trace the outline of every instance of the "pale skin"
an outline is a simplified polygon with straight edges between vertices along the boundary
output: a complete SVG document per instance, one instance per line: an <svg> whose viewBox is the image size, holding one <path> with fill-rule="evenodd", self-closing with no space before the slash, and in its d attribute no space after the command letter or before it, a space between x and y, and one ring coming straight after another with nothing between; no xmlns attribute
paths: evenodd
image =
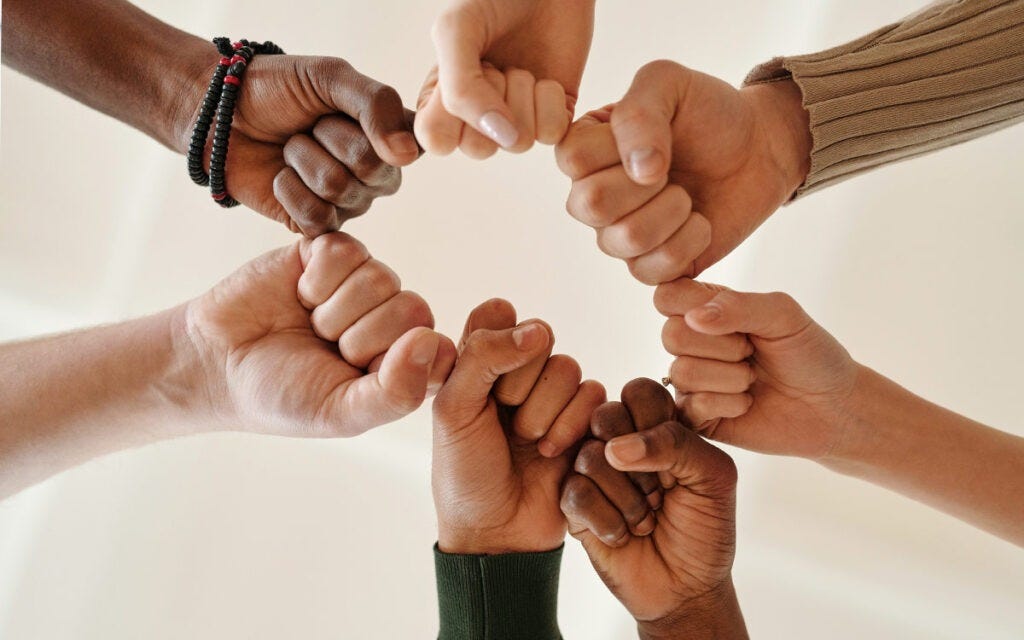
<svg viewBox="0 0 1024 640"><path fill-rule="evenodd" d="M550 355L554 340L550 327L536 319L517 323L515 310L507 301L495 299L478 306L468 318L454 369L434 401L433 490L438 522L438 546L443 553L488 554L549 551L562 545L567 525L558 505L561 482L571 464L572 446L588 431L591 412L605 400L605 390L598 382L583 380L579 365L566 355ZM542 454L539 443L549 443Z"/></svg>
<svg viewBox="0 0 1024 640"><path fill-rule="evenodd" d="M0 369L18 372L0 380L0 497L5 497L58 472L107 453L183 435L230 430L304 437L350 437L409 414L440 387L454 365L455 348L451 341L432 330L433 318L424 300L401 289L399 280L388 267L373 259L362 244L346 234L334 233L269 252L247 264L202 296L165 312L123 323L0 346Z"/></svg>
<svg viewBox="0 0 1024 640"><path fill-rule="evenodd" d="M695 276L728 254L795 193L809 171L811 143L808 113L802 108L800 91L791 80L737 89L721 80L668 61L655 61L639 69L627 94L618 102L585 115L572 125L555 152L560 169L573 180L566 208L573 217L595 229L600 250L626 262L632 275L644 284L655 285L684 276Z"/></svg>
<svg viewBox="0 0 1024 640"><path fill-rule="evenodd" d="M412 130L412 113L404 108L396 90L358 73L342 59L322 56L258 56L249 64L235 110L226 169L228 191L243 204L310 237L335 230L346 220L366 212L375 198L395 193L401 181L400 167L410 164L420 155ZM180 154L188 150L190 134L220 55L211 43L167 25L123 0L9 0L3 3L3 63L139 130ZM211 137L203 160L208 163Z"/></svg>
<svg viewBox="0 0 1024 640"><path fill-rule="evenodd" d="M745 626L731 578L735 549L736 468L729 456L674 420L671 395L654 380L636 379L623 390L623 403L610 403L599 408L603 430L612 430L622 434L607 440L596 438L585 442L563 487L561 505L571 534L581 542L599 576L637 621L639 636L645 639L672 638L747 638ZM660 509L650 514L645 493L626 473L658 473L664 495Z"/></svg>
<svg viewBox="0 0 1024 640"><path fill-rule="evenodd" d="M663 334L664 345L676 358L670 372L681 418L709 438L763 453L804 457L839 472L883 486L930 505L1019 546L1024 546L1024 439L992 428L932 404L852 359L848 352L790 297L779 293L762 294L737 292L683 278L657 288L654 304L668 318Z"/></svg>
<svg viewBox="0 0 1024 640"><path fill-rule="evenodd" d="M551 145L561 140L573 113L593 34L595 0L455 0L436 20L431 31L438 63L428 74L420 93L415 135L428 153L447 154L458 148L471 157L483 158L493 154L499 147L514 152L526 151L535 141Z"/></svg>

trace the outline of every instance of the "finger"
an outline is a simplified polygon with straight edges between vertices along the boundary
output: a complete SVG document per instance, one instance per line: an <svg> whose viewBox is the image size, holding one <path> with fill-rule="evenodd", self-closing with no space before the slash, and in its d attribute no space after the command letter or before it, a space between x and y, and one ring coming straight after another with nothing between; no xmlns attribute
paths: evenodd
<svg viewBox="0 0 1024 640"><path fill-rule="evenodd" d="M559 456L585 436L590 426L590 418L595 409L607 400L604 386L594 380L585 380L581 384L570 402L560 413L548 431L538 443L538 452L549 459Z"/></svg>
<svg viewBox="0 0 1024 640"><path fill-rule="evenodd" d="M723 291L699 308L689 311L685 316L687 324L696 331L713 335L737 331L768 339L782 339L799 333L813 324L811 319L795 300L783 293L758 294Z"/></svg>
<svg viewBox="0 0 1024 640"><path fill-rule="evenodd" d="M635 432L632 415L622 402L612 401L603 404L593 411L591 418L591 433L597 438L606 442L616 437ZM657 509L661 503L661 483L655 474L641 473L630 473L630 479L647 495L647 499L651 507Z"/></svg>
<svg viewBox="0 0 1024 640"><path fill-rule="evenodd" d="M485 47L481 30L475 28L468 22L471 18L465 11L456 9L441 15L433 25L432 36L438 61L438 76L444 105L447 111L459 118L500 146L510 148L515 145L519 137L512 112L504 102L504 92L497 90L487 79L480 61Z"/></svg>
<svg viewBox="0 0 1024 640"><path fill-rule="evenodd" d="M506 300L499 298L493 298L482 303L473 309L467 318L459 345L459 353L463 350L469 337L478 329L499 330L513 328L516 324L516 311L512 304Z"/></svg>
<svg viewBox="0 0 1024 640"><path fill-rule="evenodd" d="M677 185L668 185L652 198L637 209L598 231L598 244L602 251L610 256L622 259L635 258L651 251L662 245L685 224L691 213L691 200L685 190Z"/></svg>
<svg viewBox="0 0 1024 640"><path fill-rule="evenodd" d="M536 140L541 143L553 145L559 143L565 136L569 127L571 119L571 113L566 107L566 95L563 87L559 82L552 80L541 80L536 82L534 89L534 105L536 128Z"/></svg>
<svg viewBox="0 0 1024 640"><path fill-rule="evenodd" d="M340 431L349 436L359 435L367 430L401 418L418 408L426 398L430 374L439 353L453 349L449 339L423 327L410 330L395 341L382 360L379 370L356 379L346 386L340 387L325 400L320 413L332 432Z"/></svg>
<svg viewBox="0 0 1024 640"><path fill-rule="evenodd" d="M366 203L371 197L366 186L352 176L349 170L337 160L312 138L304 134L298 134L291 137L285 145L283 153L286 163L295 170L305 185L321 199L341 209L357 208Z"/></svg>
<svg viewBox="0 0 1024 640"><path fill-rule="evenodd" d="M605 451L608 460L615 469L624 470L665 472L671 475L678 484L696 489L711 496L735 498L736 468L731 458L694 432L685 428L679 422L666 422L654 428L621 437L607 443Z"/></svg>
<svg viewBox="0 0 1024 640"><path fill-rule="evenodd" d="M698 332L687 325L683 316L670 316L665 323L662 332L662 344L669 353L676 356L690 356L732 362L739 362L753 355L754 347L745 334L735 333L714 336Z"/></svg>
<svg viewBox="0 0 1024 640"><path fill-rule="evenodd" d="M434 403L434 412L439 424L457 428L472 422L487 405L492 388L501 375L517 369L549 351L551 340L549 328L537 321L526 321L515 328L498 331L488 330L477 330L466 340L465 345L446 384L440 390Z"/></svg>
<svg viewBox="0 0 1024 640"><path fill-rule="evenodd" d="M395 272L378 260L370 258L352 272L326 301L314 309L311 315L311 324L318 336L329 341L337 341L345 331L360 318L399 293L401 289L401 281Z"/></svg>
<svg viewBox="0 0 1024 640"><path fill-rule="evenodd" d="M704 424L710 421L723 418L734 418L744 415L749 409L753 401L752 396L746 393L740 394L726 394L700 392L683 394L677 402L677 408L679 413L688 425L699 431Z"/></svg>
<svg viewBox="0 0 1024 640"><path fill-rule="evenodd" d="M412 127L400 97L394 89L360 73L345 61L335 58L309 58L304 70L306 79L320 99L334 111L344 112L358 121L378 156L393 166L404 166L416 160L419 154L419 149L412 132Z"/></svg>
<svg viewBox="0 0 1024 640"><path fill-rule="evenodd" d="M288 215L306 237L313 238L338 229L341 221L335 206L316 195L304 182L295 169L286 166L274 177L273 188L274 196L284 208Z"/></svg>
<svg viewBox="0 0 1024 640"><path fill-rule="evenodd" d="M608 500L594 482L585 476L571 473L566 479L562 492L560 507L567 520L569 533L578 539L589 531L607 546L619 547L627 543L630 537L629 529L619 510Z"/></svg>
<svg viewBox="0 0 1024 640"><path fill-rule="evenodd" d="M537 382L532 388L527 398L513 415L513 432L521 439L532 442L538 440L547 433L559 415L574 397L582 379L582 372L578 363L569 356L555 355L548 359Z"/></svg>
<svg viewBox="0 0 1024 640"><path fill-rule="evenodd" d="M459 148L469 157L475 159L485 159L493 155L499 147L495 141L471 126L463 127ZM485 78L501 95L505 95L506 83L504 74L487 64L484 69Z"/></svg>
<svg viewBox="0 0 1024 640"><path fill-rule="evenodd" d="M384 162L372 147L369 140L357 124L346 118L335 116L325 116L320 119L314 127L312 132L314 140L361 183L371 188L372 196L391 195L397 191L401 183L401 170Z"/></svg>
<svg viewBox="0 0 1024 640"><path fill-rule="evenodd" d="M442 103L439 89L432 82L436 83L436 68L428 77L421 95L422 105L417 113L414 125L414 129L417 139L424 149L430 153L440 155L448 155L457 148L462 135L464 123L445 109ZM422 99L425 94L427 99Z"/></svg>
<svg viewBox="0 0 1024 640"><path fill-rule="evenodd" d="M370 259L369 253L364 244L346 233L336 232L320 236L311 242L307 243L301 252L304 269L298 281L297 292L300 302L308 309L312 309L325 302L354 271Z"/></svg>
<svg viewBox="0 0 1024 640"><path fill-rule="evenodd" d="M450 339L442 335L442 339L437 356L431 366L428 379L427 394L428 397L435 396L451 374L458 355L457 349Z"/></svg>
<svg viewBox="0 0 1024 640"><path fill-rule="evenodd" d="M656 288L654 296L654 306L664 316L684 316L687 312L708 302L721 292L729 289L720 285L696 281L690 278L681 278L661 284Z"/></svg>
<svg viewBox="0 0 1024 640"><path fill-rule="evenodd" d="M666 176L671 162L672 136L671 123L676 111L679 93L677 86L682 67L666 61L656 61L641 68L636 75L630 88L612 112L611 123L621 162L628 170L629 176L639 184L654 184Z"/></svg>
<svg viewBox="0 0 1024 640"><path fill-rule="evenodd" d="M628 411L636 431L644 431L673 418L675 408L674 401L670 392L662 384L647 378L638 378L629 382L622 388L621 395L622 403Z"/></svg>
<svg viewBox="0 0 1024 640"><path fill-rule="evenodd" d="M401 291L385 302L368 312L342 333L338 341L340 353L345 360L357 368L365 368L378 355L385 352L399 337L415 327L427 327L433 329L434 319L428 304L416 293L409 291Z"/></svg>
<svg viewBox="0 0 1024 640"><path fill-rule="evenodd" d="M756 378L754 368L746 362L724 362L687 356L681 356L676 358L670 366L669 377L674 388L681 393L692 392L745 393Z"/></svg>
<svg viewBox="0 0 1024 640"><path fill-rule="evenodd" d="M549 325L539 320L532 320L544 327L548 331L547 349L529 362L502 376L495 386L494 395L498 402L507 406L519 406L524 403L546 364L554 345L554 337Z"/></svg>
<svg viewBox="0 0 1024 640"><path fill-rule="evenodd" d="M533 146L536 131L535 98L535 78L530 72L522 69L507 69L504 74L506 82L505 93L505 101L512 113L519 133L518 141L507 150L520 154Z"/></svg>
<svg viewBox="0 0 1024 640"><path fill-rule="evenodd" d="M578 180L602 170L621 164L610 124L600 121L589 113L570 126L562 141L556 147L556 161L561 171L573 180Z"/></svg>
<svg viewBox="0 0 1024 640"><path fill-rule="evenodd" d="M591 227L602 228L612 224L643 205L656 196L665 186L664 182L648 186L639 186L632 182L621 165L617 165L573 182L567 201L566 208L572 217Z"/></svg>
<svg viewBox="0 0 1024 640"><path fill-rule="evenodd" d="M604 495L620 513L623 519L633 535L644 536L654 530L655 520L645 496L624 473L611 467L604 456L605 443L598 440L589 440L583 444L577 456L573 467L576 472L587 477L596 484Z"/></svg>
<svg viewBox="0 0 1024 640"><path fill-rule="evenodd" d="M693 276L696 272L695 259L709 246L711 239L711 225L705 217L698 213L692 213L681 227L667 240L661 245L653 250L626 262L634 278L648 285L655 285L675 280L684 276Z"/></svg>

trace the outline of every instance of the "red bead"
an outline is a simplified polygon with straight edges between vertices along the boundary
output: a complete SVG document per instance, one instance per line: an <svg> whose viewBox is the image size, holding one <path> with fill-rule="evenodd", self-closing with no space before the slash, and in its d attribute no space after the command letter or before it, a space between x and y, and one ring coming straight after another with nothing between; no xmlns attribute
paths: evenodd
<svg viewBox="0 0 1024 640"><path fill-rule="evenodd" d="M227 193L225 192L220 192L222 193L217 193L211 194L212 198L217 201L221 201L227 197Z"/></svg>
<svg viewBox="0 0 1024 640"><path fill-rule="evenodd" d="M229 75L224 78L224 82L227 84L231 84L236 86L240 86L241 82L239 78L233 75Z"/></svg>
<svg viewBox="0 0 1024 640"><path fill-rule="evenodd" d="M231 59L230 59L226 57L222 57L219 62L220 65L227 66L231 63Z"/></svg>
<svg viewBox="0 0 1024 640"><path fill-rule="evenodd" d="M246 62L245 58L243 56L235 54L230 60L229 64L233 64L239 62L243 64L247 63Z"/></svg>
<svg viewBox="0 0 1024 640"><path fill-rule="evenodd" d="M244 45L240 42L233 42L232 46L234 50L237 50L241 49Z"/></svg>

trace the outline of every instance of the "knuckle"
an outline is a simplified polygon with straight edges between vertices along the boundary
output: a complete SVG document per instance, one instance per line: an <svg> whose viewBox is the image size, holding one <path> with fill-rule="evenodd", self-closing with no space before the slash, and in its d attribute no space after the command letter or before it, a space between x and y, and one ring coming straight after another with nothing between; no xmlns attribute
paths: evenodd
<svg viewBox="0 0 1024 640"><path fill-rule="evenodd" d="M686 189L680 185L675 184L671 184L666 187L667 195L673 202L673 210L682 211L689 213L692 208L692 199Z"/></svg>
<svg viewBox="0 0 1024 640"><path fill-rule="evenodd" d="M395 272L382 263L376 260L371 260L366 266L367 271L364 275L366 279L366 289L374 294L377 299L388 299L399 292L401 285L400 279Z"/></svg>
<svg viewBox="0 0 1024 640"><path fill-rule="evenodd" d="M324 254L330 263L341 262L347 262L351 260L359 260L364 261L370 258L367 248L358 240L346 233L340 232L335 232L316 237L311 246L311 254Z"/></svg>
<svg viewBox="0 0 1024 640"><path fill-rule="evenodd" d="M650 62L642 66L636 74L637 78L661 78L665 76L677 74L685 70L683 66L671 60L665 59L659 59Z"/></svg>
<svg viewBox="0 0 1024 640"><path fill-rule="evenodd" d="M398 314L414 326L433 328L434 324L434 318L428 303L419 295L411 291L401 291L395 296L399 304Z"/></svg>
<svg viewBox="0 0 1024 640"><path fill-rule="evenodd" d="M574 466L574 470L578 473L589 476L601 469L604 462L604 443L596 440L589 440L581 448L577 456Z"/></svg>
<svg viewBox="0 0 1024 640"><path fill-rule="evenodd" d="M578 384L582 379L582 369L578 362L573 358L567 355L560 354L550 357L545 367L548 370L544 373L551 375L573 380Z"/></svg>
<svg viewBox="0 0 1024 640"><path fill-rule="evenodd" d="M567 514L584 513L592 509L596 501L595 488L589 480L580 475L571 475L566 479L562 494L561 503L562 511Z"/></svg>
<svg viewBox="0 0 1024 640"><path fill-rule="evenodd" d="M660 282L656 270L655 256L644 256L635 258L627 259L627 266L632 276L643 284L650 286L657 286Z"/></svg>
<svg viewBox="0 0 1024 640"><path fill-rule="evenodd" d="M564 141L556 147L556 161L562 173L573 179L578 179L584 175L587 168L587 161L588 155L583 146L569 137L573 135L571 128Z"/></svg>
<svg viewBox="0 0 1024 640"><path fill-rule="evenodd" d="M671 365L670 372L670 376L674 384L689 389L697 382L699 378L695 360L685 356L676 358Z"/></svg>
<svg viewBox="0 0 1024 640"><path fill-rule="evenodd" d="M333 202L338 202L351 197L351 192L359 190L357 189L351 189L352 185L346 172L335 165L334 167L325 167L318 171L315 178L315 185L311 185L317 193L321 194L327 199Z"/></svg>
<svg viewBox="0 0 1024 640"><path fill-rule="evenodd" d="M375 81L371 81L366 91L371 114L379 114L395 110L397 106L400 114L401 104L401 99L397 91L391 86Z"/></svg>
<svg viewBox="0 0 1024 640"><path fill-rule="evenodd" d="M662 334L662 342L665 349L674 355L681 355L685 344L685 339L688 329L684 319L680 316L671 316L666 321L663 327Z"/></svg>

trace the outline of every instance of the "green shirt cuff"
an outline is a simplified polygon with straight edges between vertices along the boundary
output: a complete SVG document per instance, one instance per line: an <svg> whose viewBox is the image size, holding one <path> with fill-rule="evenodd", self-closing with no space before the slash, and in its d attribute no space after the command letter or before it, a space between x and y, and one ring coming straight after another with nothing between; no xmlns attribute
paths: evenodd
<svg viewBox="0 0 1024 640"><path fill-rule="evenodd" d="M443 553L435 543L434 550L440 620L439 640L561 640L557 622L557 592L563 546L549 552L488 555L464 555Z"/></svg>

